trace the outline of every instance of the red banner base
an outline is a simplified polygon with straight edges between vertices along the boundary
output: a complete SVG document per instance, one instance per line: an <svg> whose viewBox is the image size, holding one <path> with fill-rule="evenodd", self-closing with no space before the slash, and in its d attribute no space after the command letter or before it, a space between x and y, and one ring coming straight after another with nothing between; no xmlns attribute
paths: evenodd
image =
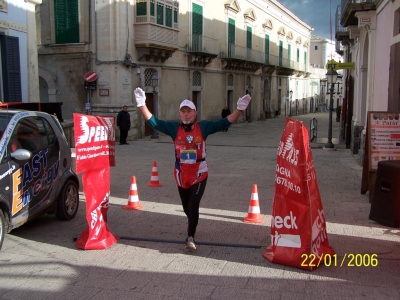
<svg viewBox="0 0 400 300"><path fill-rule="evenodd" d="M78 249L89 250L102 250L110 247L116 243L117 243L117 238L108 230L106 230L103 236L96 239L89 239L89 227L87 227L81 234L78 238L76 242L76 245Z"/></svg>

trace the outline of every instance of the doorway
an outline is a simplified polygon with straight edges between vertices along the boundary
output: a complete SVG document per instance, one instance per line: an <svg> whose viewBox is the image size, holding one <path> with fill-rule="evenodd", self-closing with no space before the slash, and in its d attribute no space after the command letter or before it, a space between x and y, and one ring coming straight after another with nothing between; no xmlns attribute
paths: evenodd
<svg viewBox="0 0 400 300"><path fill-rule="evenodd" d="M150 112L152 113L154 112L153 103L153 93L146 93L146 105ZM148 125L146 121L144 121L145 123L145 130L144 134L145 136L149 136L152 135L153 131L153 129Z"/></svg>

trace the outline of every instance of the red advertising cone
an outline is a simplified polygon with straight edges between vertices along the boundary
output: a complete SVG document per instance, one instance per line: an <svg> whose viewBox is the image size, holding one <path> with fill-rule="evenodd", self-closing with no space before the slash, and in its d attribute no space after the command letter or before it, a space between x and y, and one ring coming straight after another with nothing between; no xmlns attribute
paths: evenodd
<svg viewBox="0 0 400 300"><path fill-rule="evenodd" d="M129 194L128 203L124 208L124 209L129 210L140 210L144 208L144 206L140 204L138 194L136 181L136 177L132 175L130 189Z"/></svg>
<svg viewBox="0 0 400 300"><path fill-rule="evenodd" d="M156 161L154 161L153 164L151 176L151 180L150 181L147 185L147 186L152 187L160 187L163 185L161 184L160 184L158 176L157 165Z"/></svg>
<svg viewBox="0 0 400 300"><path fill-rule="evenodd" d="M263 223L265 219L261 216L260 211L258 195L257 186L256 184L253 184L251 197L249 205L248 215L244 218L243 222L252 223Z"/></svg>

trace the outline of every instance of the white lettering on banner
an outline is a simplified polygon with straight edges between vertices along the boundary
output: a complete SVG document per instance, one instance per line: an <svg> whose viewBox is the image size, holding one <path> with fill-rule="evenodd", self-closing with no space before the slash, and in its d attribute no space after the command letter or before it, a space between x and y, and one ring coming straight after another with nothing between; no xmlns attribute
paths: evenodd
<svg viewBox="0 0 400 300"><path fill-rule="evenodd" d="M279 167L278 163L276 166L276 172L282 175L284 175L289 178L291 177L290 172L290 170L286 168L282 167Z"/></svg>
<svg viewBox="0 0 400 300"><path fill-rule="evenodd" d="M315 220L312 227L312 251L318 258L319 256L319 249L321 245L322 242L327 238L327 234L326 229L323 225L325 224L325 219L324 212L318 209L318 215Z"/></svg>
<svg viewBox="0 0 400 300"><path fill-rule="evenodd" d="M2 179L6 176L10 174L12 174L13 170L15 170L16 166L15 168L15 165L14 165L4 173L1 175L0 174L0 179Z"/></svg>
<svg viewBox="0 0 400 300"><path fill-rule="evenodd" d="M80 127L83 133L82 135L78 137L77 144L84 144L92 141L92 138L94 138L94 142L96 142L108 140L108 131L106 126L88 126L89 119L85 116L81 116L80 125Z"/></svg>
<svg viewBox="0 0 400 300"><path fill-rule="evenodd" d="M296 222L296 217L294 216L293 215L292 211L290 211L290 216L286 216L283 218L280 216L273 216L271 220L271 226L272 228L275 227L279 229L283 227L283 226L288 229L298 229Z"/></svg>
<svg viewBox="0 0 400 300"><path fill-rule="evenodd" d="M271 236L271 244L276 246L294 248L301 248L301 240L300 235L283 234L279 234L276 230L275 234Z"/></svg>
<svg viewBox="0 0 400 300"><path fill-rule="evenodd" d="M109 193L106 193L105 197L99 205L98 207L93 210L90 214L90 215L92 219L90 223L91 224L91 228L92 230L96 227L95 232L95 236L99 236L98 235L102 227L103 215L101 211L102 208L108 208L109 200ZM97 224L97 228L96 225L96 223ZM99 215L100 217L97 216Z"/></svg>
<svg viewBox="0 0 400 300"><path fill-rule="evenodd" d="M280 144L278 150L278 154L291 163L296 166L297 166L298 162L298 156L299 150L297 150L294 146L293 137L293 133L290 133L284 145Z"/></svg>

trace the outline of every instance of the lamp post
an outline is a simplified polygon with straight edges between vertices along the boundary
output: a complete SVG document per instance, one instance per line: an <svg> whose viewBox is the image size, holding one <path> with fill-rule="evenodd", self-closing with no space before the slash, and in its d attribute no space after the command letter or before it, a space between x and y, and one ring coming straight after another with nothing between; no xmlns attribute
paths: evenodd
<svg viewBox="0 0 400 300"><path fill-rule="evenodd" d="M289 116L293 115L292 114L291 110L292 106L292 100L293 92L291 89L289 93L290 94L289 109Z"/></svg>
<svg viewBox="0 0 400 300"><path fill-rule="evenodd" d="M328 140L324 148L327 149L334 149L334 146L332 142L332 122L333 102L334 86L336 82L337 78L337 74L338 75L336 71L332 69L330 69L326 74L328 87L330 83L330 96L329 115L329 119L328 136Z"/></svg>
<svg viewBox="0 0 400 300"><path fill-rule="evenodd" d="M156 97L157 93L156 88L158 85L158 78L156 74L153 74L151 77L151 84L153 88L153 113L155 117L158 117L157 108ZM157 130L153 128L151 139L157 139L159 138Z"/></svg>
<svg viewBox="0 0 400 300"><path fill-rule="evenodd" d="M251 100L248 107L248 123L252 123L251 116ZM253 87L250 83L249 86L248 85L247 90L250 96L252 95Z"/></svg>

